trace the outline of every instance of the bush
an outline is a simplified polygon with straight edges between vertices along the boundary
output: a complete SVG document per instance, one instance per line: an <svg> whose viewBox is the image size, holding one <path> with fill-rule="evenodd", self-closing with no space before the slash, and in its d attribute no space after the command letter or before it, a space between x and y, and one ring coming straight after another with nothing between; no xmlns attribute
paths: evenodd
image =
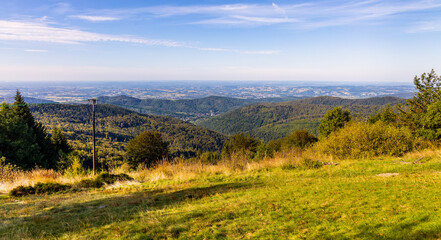
<svg viewBox="0 0 441 240"><path fill-rule="evenodd" d="M409 129L404 127L401 128L386 124L380 121L378 123L372 124L361 122L348 124L343 128L333 133L327 138L321 140L314 146L317 151L321 153L332 155L339 158L362 158L373 157L382 155L395 156L400 156L408 152L412 151L416 143L418 142Z"/></svg>
<svg viewBox="0 0 441 240"><path fill-rule="evenodd" d="M99 175L94 179L84 179L79 182L75 185L75 187L80 188L99 188L103 186L105 185L103 184L112 184L116 182L117 181L129 181L134 179L132 178L126 174L116 174L102 173Z"/></svg>
<svg viewBox="0 0 441 240"><path fill-rule="evenodd" d="M301 148L303 149L310 146L318 140L315 136L311 134L306 130L298 130L283 139L283 147L290 149L293 148Z"/></svg>
<svg viewBox="0 0 441 240"><path fill-rule="evenodd" d="M40 194L50 194L62 191L64 191L71 188L71 186L57 183L38 183L34 186L29 186L25 187L23 186L19 186L11 190L10 193L11 196L18 197L27 195Z"/></svg>
<svg viewBox="0 0 441 240"><path fill-rule="evenodd" d="M201 154L200 154L199 158L200 162L204 163L213 164L217 164L221 159L221 154L220 154L217 152L205 152Z"/></svg>
<svg viewBox="0 0 441 240"><path fill-rule="evenodd" d="M317 169L322 167L323 165L323 163L319 161L308 158L303 158L300 163L304 168L311 169Z"/></svg>
<svg viewBox="0 0 441 240"><path fill-rule="evenodd" d="M43 193L49 194L67 190L69 189L94 188L99 188L106 184L112 184L118 181L123 181L134 180L126 174L115 174L103 173L99 175L94 179L84 179L77 183L73 185L65 185L57 183L38 183L34 186L19 186L11 190L10 193L11 196L18 197L27 195L40 194L45 194Z"/></svg>

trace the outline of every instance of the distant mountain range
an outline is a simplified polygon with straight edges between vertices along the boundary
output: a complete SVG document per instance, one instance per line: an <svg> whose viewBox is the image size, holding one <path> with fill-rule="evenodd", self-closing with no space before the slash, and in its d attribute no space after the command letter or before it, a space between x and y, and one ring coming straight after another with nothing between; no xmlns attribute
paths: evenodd
<svg viewBox="0 0 441 240"><path fill-rule="evenodd" d="M375 114L379 110L388 104L393 105L405 103L405 99L394 97L380 97L361 99L346 99L334 97L316 97L310 98L278 103L264 103L251 105L242 107L212 118L197 122L199 126L205 127L227 135L243 132L256 136L267 141L270 140L284 137L296 130L305 129L315 133L320 122L324 114L335 107L340 106L351 111L354 116L360 118Z"/></svg>
<svg viewBox="0 0 441 240"><path fill-rule="evenodd" d="M98 98L98 103L110 104L119 106L136 111L140 113L171 116L188 121L192 121L206 118L224 113L243 106L255 103L268 102L279 102L300 99L300 97L272 98L256 99L243 99L227 97L213 96L195 99L182 99L176 100L154 99L140 99L123 95L111 97L103 96Z"/></svg>

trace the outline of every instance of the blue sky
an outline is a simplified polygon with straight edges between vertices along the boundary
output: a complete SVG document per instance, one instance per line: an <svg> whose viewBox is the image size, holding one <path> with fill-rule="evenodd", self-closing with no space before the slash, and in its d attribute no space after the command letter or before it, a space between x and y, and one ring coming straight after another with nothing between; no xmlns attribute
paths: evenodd
<svg viewBox="0 0 441 240"><path fill-rule="evenodd" d="M0 81L109 81L176 80L231 80L360 82L411 82L414 76L432 70L441 71L441 0L401 1L356 0L344 1L131 1L118 0L90 1L14 0L0 2Z"/></svg>

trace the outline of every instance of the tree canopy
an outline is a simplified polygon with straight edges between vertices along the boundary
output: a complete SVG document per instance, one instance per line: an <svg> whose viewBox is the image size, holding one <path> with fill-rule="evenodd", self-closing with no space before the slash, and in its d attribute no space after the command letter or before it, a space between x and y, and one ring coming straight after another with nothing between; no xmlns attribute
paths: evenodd
<svg viewBox="0 0 441 240"><path fill-rule="evenodd" d="M44 168L55 168L58 157L56 149L52 143L50 138L46 131L46 128L40 123L35 120L28 106L24 101L19 91L17 90L14 103L11 107L4 102L0 107L0 156L6 157L6 163L10 163L23 169L31 169L37 166Z"/></svg>
<svg viewBox="0 0 441 240"><path fill-rule="evenodd" d="M326 137L331 133L341 128L348 122L352 120L351 114L349 110L344 110L340 107L337 107L325 113L324 117L321 123L318 128L320 138L321 137Z"/></svg>
<svg viewBox="0 0 441 240"><path fill-rule="evenodd" d="M127 153L128 162L132 167L136 167L141 164L145 164L148 168L152 166L159 161L167 156L168 150L168 143L164 142L159 132L148 131L144 131L133 139L128 142L127 147Z"/></svg>

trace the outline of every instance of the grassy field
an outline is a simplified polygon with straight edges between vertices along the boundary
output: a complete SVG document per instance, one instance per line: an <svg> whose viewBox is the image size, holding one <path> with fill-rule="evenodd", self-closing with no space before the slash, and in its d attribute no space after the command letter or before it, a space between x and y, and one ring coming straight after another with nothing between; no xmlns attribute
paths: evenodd
<svg viewBox="0 0 441 240"><path fill-rule="evenodd" d="M149 176L142 181L117 184L94 190L15 198L4 195L0 196L0 237L4 239L189 239L441 239L441 151L427 151L408 155L400 159L396 158L339 161L337 166L328 165L317 169L307 169L289 161L279 161L280 164L261 164L257 167L245 167L239 171L210 171L185 178L174 176L154 179ZM425 156L418 164L408 164ZM164 168L157 171L168 172Z"/></svg>

